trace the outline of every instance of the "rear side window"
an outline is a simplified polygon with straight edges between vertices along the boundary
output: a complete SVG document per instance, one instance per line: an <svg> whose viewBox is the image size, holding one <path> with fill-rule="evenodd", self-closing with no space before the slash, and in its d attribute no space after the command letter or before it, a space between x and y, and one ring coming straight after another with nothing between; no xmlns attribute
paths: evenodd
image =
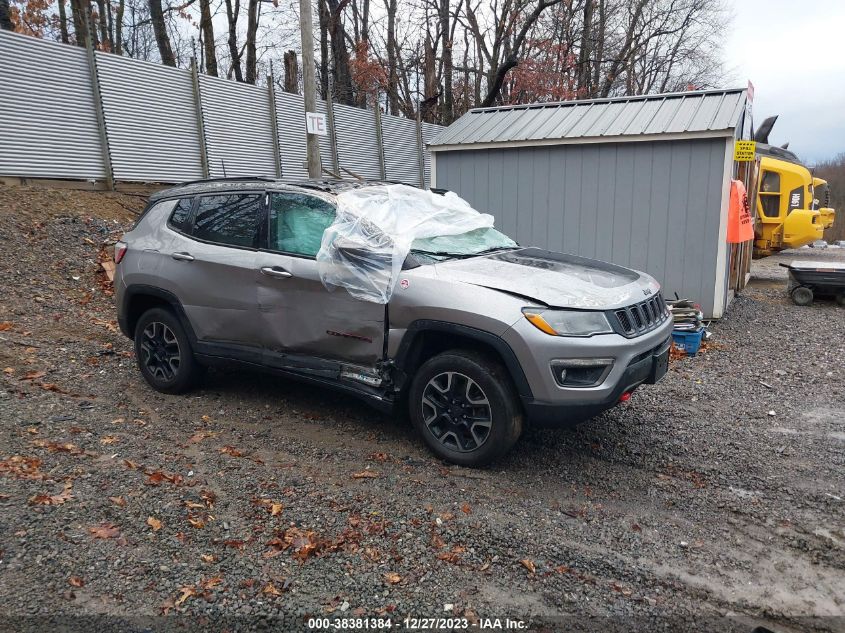
<svg viewBox="0 0 845 633"><path fill-rule="evenodd" d="M256 247L262 196L258 194L229 194L200 197L192 235L198 239L228 245L244 247Z"/></svg>
<svg viewBox="0 0 845 633"><path fill-rule="evenodd" d="M315 256L320 249L323 233L334 221L336 212L334 207L322 199L307 195L295 193L280 193L271 195L270 209L268 245L271 250L311 257Z"/></svg>
<svg viewBox="0 0 845 633"><path fill-rule="evenodd" d="M191 210L193 202L193 198L184 198L178 200L172 213L169 220L169 225L175 230L186 233L190 233L190 224Z"/></svg>

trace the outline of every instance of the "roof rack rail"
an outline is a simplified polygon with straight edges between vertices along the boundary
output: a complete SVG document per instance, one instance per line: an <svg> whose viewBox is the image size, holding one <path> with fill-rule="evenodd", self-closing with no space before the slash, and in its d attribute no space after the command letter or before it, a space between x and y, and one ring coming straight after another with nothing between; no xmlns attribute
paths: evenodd
<svg viewBox="0 0 845 633"><path fill-rule="evenodd" d="M189 185L206 183L221 182L241 182L256 181L273 182L277 180L276 178L264 176L234 176L230 177L206 178L182 182L174 186L181 187Z"/></svg>

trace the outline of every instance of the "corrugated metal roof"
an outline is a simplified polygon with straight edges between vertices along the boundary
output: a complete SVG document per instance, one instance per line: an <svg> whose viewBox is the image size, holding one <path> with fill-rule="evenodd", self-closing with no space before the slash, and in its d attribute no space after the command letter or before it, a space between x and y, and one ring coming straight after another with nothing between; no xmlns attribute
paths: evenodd
<svg viewBox="0 0 845 633"><path fill-rule="evenodd" d="M468 112L440 134L429 144L433 147L459 145L560 140L571 139L713 132L726 132L738 126L746 101L746 89L736 89L696 91L626 97L475 109Z"/></svg>

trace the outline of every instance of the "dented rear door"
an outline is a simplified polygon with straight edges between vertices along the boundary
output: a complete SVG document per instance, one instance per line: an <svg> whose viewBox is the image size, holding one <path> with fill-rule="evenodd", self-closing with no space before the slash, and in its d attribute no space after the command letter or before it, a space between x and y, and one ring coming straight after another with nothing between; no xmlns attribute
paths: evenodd
<svg viewBox="0 0 845 633"><path fill-rule="evenodd" d="M385 316L385 306L355 299L342 289L329 292L321 282L314 257L318 248L322 227L333 221L334 209L326 200L305 194L284 192L271 194L268 206L268 231L267 248L256 254L257 299L268 365L326 369L336 362L375 367L383 355Z"/></svg>

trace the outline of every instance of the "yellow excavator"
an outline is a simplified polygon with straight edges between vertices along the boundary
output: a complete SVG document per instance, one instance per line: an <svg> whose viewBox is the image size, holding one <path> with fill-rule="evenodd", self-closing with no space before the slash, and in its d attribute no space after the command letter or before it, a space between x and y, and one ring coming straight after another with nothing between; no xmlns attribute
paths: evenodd
<svg viewBox="0 0 845 633"><path fill-rule="evenodd" d="M767 118L753 136L760 161L757 189L754 257L764 257L781 250L800 247L822 239L824 230L832 226L835 218L835 210L829 207L830 196L827 182L821 178L813 177L812 173L788 147L788 143L780 147L768 145L768 137L778 116Z"/></svg>

